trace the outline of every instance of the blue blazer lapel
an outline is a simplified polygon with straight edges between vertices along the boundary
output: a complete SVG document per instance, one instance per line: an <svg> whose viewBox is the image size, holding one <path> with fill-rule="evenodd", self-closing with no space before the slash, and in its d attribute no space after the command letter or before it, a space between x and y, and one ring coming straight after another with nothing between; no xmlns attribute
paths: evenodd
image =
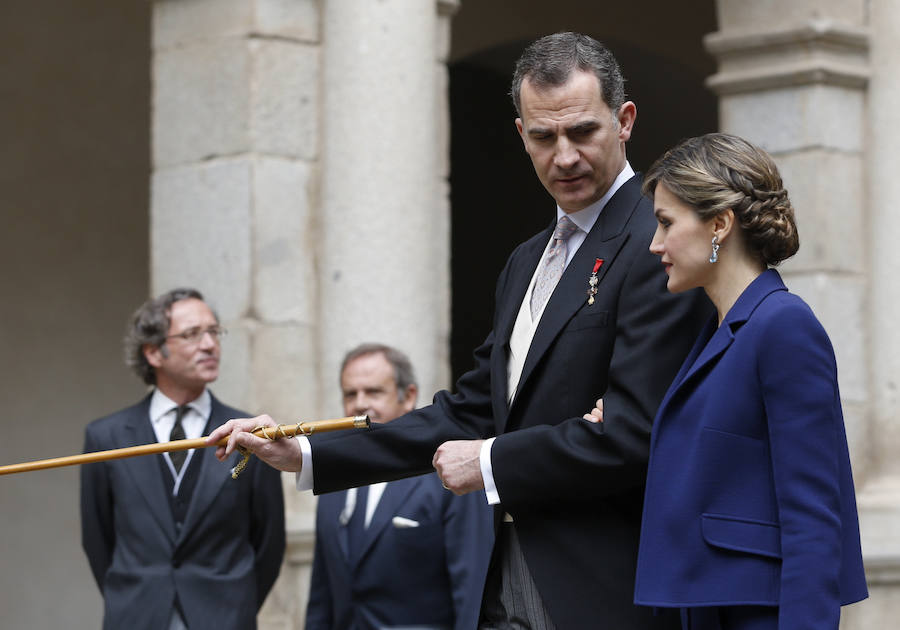
<svg viewBox="0 0 900 630"><path fill-rule="evenodd" d="M168 480L161 474L158 459L161 455L135 457L126 461L124 467L132 477L133 483L149 505L151 513L161 529L173 543L175 539L175 529L169 502L169 494L171 490L168 486ZM156 437L149 419L149 405L150 399L149 395L120 428L121 433L115 440L123 447L157 443Z"/></svg>
<svg viewBox="0 0 900 630"><path fill-rule="evenodd" d="M722 356L734 341L736 333L743 324L749 319L756 308L766 297L774 292L787 290L778 273L771 269L762 273L746 288L726 315L721 325L717 329L715 315L700 336L688 356L661 404L657 415L662 416L664 410L678 393L688 387L693 378Z"/></svg>
<svg viewBox="0 0 900 630"><path fill-rule="evenodd" d="M236 452L225 462L219 462L215 457L215 449L211 448L195 449L193 456L202 458L197 481L179 538L181 539L190 534L196 521L205 513L218 494L227 479L236 484L239 480L231 480L231 470L237 463L242 456ZM204 431L204 435L208 435L212 428L221 425L229 419L222 405L215 397L211 395L211 413ZM259 465L265 465L259 462L250 462L248 466ZM252 473L248 470L242 474L248 475Z"/></svg>
<svg viewBox="0 0 900 630"><path fill-rule="evenodd" d="M729 321L726 319L715 331L706 343L703 344L698 356L689 367L681 380L676 380L675 390L681 387L687 382L705 366L715 360L724 353L734 340L734 333Z"/></svg>

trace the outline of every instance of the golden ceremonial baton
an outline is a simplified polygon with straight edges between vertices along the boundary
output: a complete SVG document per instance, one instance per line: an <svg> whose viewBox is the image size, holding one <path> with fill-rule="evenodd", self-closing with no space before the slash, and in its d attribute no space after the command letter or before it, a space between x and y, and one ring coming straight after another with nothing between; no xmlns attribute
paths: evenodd
<svg viewBox="0 0 900 630"><path fill-rule="evenodd" d="M93 452L70 456L0 466L0 475L11 474L73 465L77 465L150 454L179 451L201 448L224 446L227 442L229 435L214 444L206 444L206 437L165 442ZM352 416L344 418L302 422L296 424L258 427L251 432L257 436L272 440L316 433L356 428L367 428L370 423L368 416ZM246 465L250 455L244 451L244 460L235 467L232 477L236 478Z"/></svg>

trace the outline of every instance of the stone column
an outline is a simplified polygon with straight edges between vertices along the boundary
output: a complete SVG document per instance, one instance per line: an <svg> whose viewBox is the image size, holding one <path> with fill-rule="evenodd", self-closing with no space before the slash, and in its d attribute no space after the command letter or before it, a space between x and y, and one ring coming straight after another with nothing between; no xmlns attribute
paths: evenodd
<svg viewBox="0 0 900 630"><path fill-rule="evenodd" d="M223 373L214 389L224 400L253 412L266 411L282 421L330 417L341 411L337 374L340 358L353 344L377 340L403 348L412 357L426 403L434 389L448 385L449 287L449 208L447 185L449 147L446 58L449 47L449 20L459 0L383 0L157 0L153 10L153 163L151 217L151 280L154 293L179 284L201 287L231 332L223 343ZM281 575L260 616L261 629L303 627L314 531L314 496L293 491L293 476L285 476L288 553Z"/></svg>
<svg viewBox="0 0 900 630"><path fill-rule="evenodd" d="M897 413L900 340L890 313L900 302L900 289L894 276L895 238L900 236L900 222L892 208L897 178L894 173L897 108L900 104L900 83L892 70L900 60L900 49L893 35L900 26L900 10L889 0L871 2L838 0L798 0L776 3L717 0L721 31L707 36L707 49L719 59L719 72L707 82L721 97L721 127L762 145L775 156L795 205L801 238L801 251L782 268L788 286L808 301L828 331L837 355L841 393L854 468L866 568L872 597L867 602L844 609L843 628L889 627L900 612L900 470L896 454L900 441Z"/></svg>
<svg viewBox="0 0 900 630"><path fill-rule="evenodd" d="M441 61L446 55L448 14L455 3L436 3L419 0L390 0L362 3L355 0L327 0L323 6L323 156L319 278L321 301L320 372L323 376L323 411L339 409L338 369L343 353L360 342L377 341L396 346L411 355L425 403L437 388L448 385L449 281L449 227L446 183L447 159L446 71Z"/></svg>
<svg viewBox="0 0 900 630"><path fill-rule="evenodd" d="M313 414L318 410L313 334L317 311L312 228L318 149L318 18L315 0L172 0L156 2L153 28L153 169L151 199L151 281L154 294L176 285L193 284L202 289L231 333L223 343L223 373L216 387L228 401L254 412L262 408L279 417Z"/></svg>
<svg viewBox="0 0 900 630"><path fill-rule="evenodd" d="M871 268L868 322L870 329L872 411L871 415L872 471L862 494L858 497L867 573L870 583L871 600L858 611L854 610L854 628L891 627L900 615L900 456L900 332L897 327L896 314L900 306L900 282L896 276L900 261L900 215L896 207L900 186L896 171L898 160L896 147L900 139L900 81L896 71L900 62L900 46L896 38L900 23L900 6L891 0L873 0L868 3L870 12L872 78L868 95L868 124L865 137L869 151L866 166L869 203L869 228L867 232L866 255Z"/></svg>
<svg viewBox="0 0 900 630"><path fill-rule="evenodd" d="M316 241L315 220L319 166L319 3L314 0L168 0L155 2L153 20L153 166L151 200L151 283L154 294L180 284L200 287L230 332L223 342L222 376L212 388L224 401L252 412L266 411L282 421L317 418L320 410L316 329L319 309L315 267ZM286 564L260 616L260 628L293 628L297 622L301 596L305 599L307 570L311 554L312 500L292 490L293 475L285 475L289 546Z"/></svg>
<svg viewBox="0 0 900 630"><path fill-rule="evenodd" d="M868 36L859 13L827 15L819 2L790 2L777 5L781 19L773 21L765 3L719 0L720 31L706 37L706 47L719 61L719 72L708 79L708 85L720 95L720 122L722 130L740 135L768 150L775 158L794 203L801 240L800 252L780 269L789 287L808 301L828 331L835 348L849 440L858 478L863 479L867 462L868 360L866 349L866 311L867 263L863 158L865 90L870 72L867 60Z"/></svg>
<svg viewBox="0 0 900 630"><path fill-rule="evenodd" d="M721 130L743 136L765 148L776 158L795 207L801 238L800 252L781 269L790 287L810 303L832 337L839 364L842 394L850 440L860 474L866 465L867 359L865 348L866 251L864 178L862 169L865 92L869 70L867 61L868 35L859 23L825 18L801 1L780 5L786 18L773 23L766 8L749 3L719 0L720 31L706 37L706 48L719 59L719 72L708 79L708 85L720 95Z"/></svg>

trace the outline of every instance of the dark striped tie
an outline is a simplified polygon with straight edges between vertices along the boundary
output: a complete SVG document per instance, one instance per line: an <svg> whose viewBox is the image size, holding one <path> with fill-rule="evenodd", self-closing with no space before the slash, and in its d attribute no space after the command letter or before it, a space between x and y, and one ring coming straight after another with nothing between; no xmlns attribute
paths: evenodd
<svg viewBox="0 0 900 630"><path fill-rule="evenodd" d="M182 419L189 409L188 405L177 406L176 413L175 422L169 437L169 441L181 440L185 439L186 435L182 423ZM169 455L175 470L176 476L180 471L187 457L187 451L173 451Z"/></svg>

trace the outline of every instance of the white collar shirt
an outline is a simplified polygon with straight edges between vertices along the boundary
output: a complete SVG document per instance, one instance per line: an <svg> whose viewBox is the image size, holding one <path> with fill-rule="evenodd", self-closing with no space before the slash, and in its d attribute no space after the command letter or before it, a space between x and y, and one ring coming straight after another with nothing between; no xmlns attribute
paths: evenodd
<svg viewBox="0 0 900 630"><path fill-rule="evenodd" d="M519 311L510 340L510 353L508 361L508 403L512 403L528 351L546 304L542 306L536 317L532 319L529 305L538 270L553 241L552 236L548 241L541 259L534 272ZM567 239L567 254L564 270L572 259L590 232L608 201L623 184L635 175L631 165L626 161L625 166L603 197L589 206L577 212L567 214L557 205L557 221L566 215L579 228Z"/></svg>
<svg viewBox="0 0 900 630"><path fill-rule="evenodd" d="M151 397L149 411L149 418L158 442L170 442L170 435L175 423L176 411L179 405L156 388ZM188 410L182 418L182 424L185 434L185 439L196 439L201 437L211 412L211 396L208 390L204 389L203 393L196 399L187 403ZM176 474L168 453L164 453L164 458L176 481L173 490L173 494L177 494L182 478L190 463L195 449L190 449L180 472Z"/></svg>

